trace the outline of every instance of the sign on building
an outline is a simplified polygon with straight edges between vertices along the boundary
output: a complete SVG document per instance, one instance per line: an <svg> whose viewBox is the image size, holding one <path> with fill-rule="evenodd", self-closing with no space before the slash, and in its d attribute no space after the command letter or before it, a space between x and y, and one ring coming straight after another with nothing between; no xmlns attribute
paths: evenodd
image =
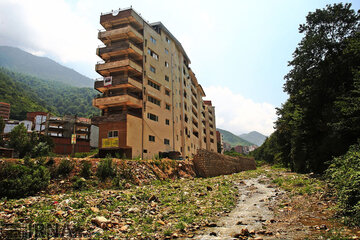
<svg viewBox="0 0 360 240"><path fill-rule="evenodd" d="M76 134L72 134L71 139L71 144L76 144Z"/></svg>
<svg viewBox="0 0 360 240"><path fill-rule="evenodd" d="M104 77L104 87L107 87L112 86L112 76L107 76L109 77Z"/></svg>
<svg viewBox="0 0 360 240"><path fill-rule="evenodd" d="M103 138L102 141L102 148L117 148L119 145L119 139L117 138Z"/></svg>

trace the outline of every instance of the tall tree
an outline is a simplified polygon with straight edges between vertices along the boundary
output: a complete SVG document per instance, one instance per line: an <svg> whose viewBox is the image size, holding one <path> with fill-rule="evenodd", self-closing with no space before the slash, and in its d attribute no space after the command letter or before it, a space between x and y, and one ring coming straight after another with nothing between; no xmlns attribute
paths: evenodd
<svg viewBox="0 0 360 240"><path fill-rule="evenodd" d="M344 154L350 145L356 142L356 137L360 136L359 127L353 124L359 123L359 91L358 76L360 59L359 42L360 13L351 9L351 4L341 4L327 5L325 9L319 9L308 14L305 24L300 25L299 30L304 36L293 54L293 59L289 63L291 70L285 77L284 91L289 94L289 99L278 111L279 118L276 123L276 141L268 141L273 145L269 147L278 149L278 159L291 167L293 171L306 172L311 171L322 172L326 167L326 163L334 156Z"/></svg>

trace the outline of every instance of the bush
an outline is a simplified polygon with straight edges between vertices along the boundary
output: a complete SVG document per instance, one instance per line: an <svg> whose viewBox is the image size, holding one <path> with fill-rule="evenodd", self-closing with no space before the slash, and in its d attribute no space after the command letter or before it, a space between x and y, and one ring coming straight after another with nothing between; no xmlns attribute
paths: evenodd
<svg viewBox="0 0 360 240"><path fill-rule="evenodd" d="M73 181L72 186L73 189L78 190L82 190L87 188L87 184L85 179L84 178L80 178L77 176L76 176L71 180Z"/></svg>
<svg viewBox="0 0 360 240"><path fill-rule="evenodd" d="M107 179L108 178L115 177L116 175L116 169L113 165L113 163L112 159L107 157L107 158L101 160L97 169L96 175L99 179L103 181Z"/></svg>
<svg viewBox="0 0 360 240"><path fill-rule="evenodd" d="M7 162L0 164L0 198L6 197L7 198L19 198L28 196L36 193L41 190L45 189L48 185L50 180L50 176L49 172L46 167L39 164L34 163L27 160L27 164L25 165Z"/></svg>
<svg viewBox="0 0 360 240"><path fill-rule="evenodd" d="M331 184L333 184L336 190L336 194L338 198L338 202L340 211L346 218L348 224L360 225L360 141L358 144L351 146L346 154L342 156L334 158L331 164L326 172L326 176L330 179Z"/></svg>
<svg viewBox="0 0 360 240"><path fill-rule="evenodd" d="M89 178L92 174L91 170L91 166L92 166L90 161L87 161L85 160L81 162L81 165L80 176L84 178Z"/></svg>
<svg viewBox="0 0 360 240"><path fill-rule="evenodd" d="M58 167L57 166L56 175L59 176L66 177L70 174L74 167L74 164L68 159L62 159Z"/></svg>

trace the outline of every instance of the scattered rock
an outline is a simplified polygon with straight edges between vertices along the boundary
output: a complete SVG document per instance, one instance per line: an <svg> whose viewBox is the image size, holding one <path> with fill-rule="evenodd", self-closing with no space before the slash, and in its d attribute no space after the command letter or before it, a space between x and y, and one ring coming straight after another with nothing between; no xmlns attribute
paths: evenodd
<svg viewBox="0 0 360 240"><path fill-rule="evenodd" d="M129 226L127 225L125 225L119 228L121 229L118 229L122 232L126 232L128 230Z"/></svg>
<svg viewBox="0 0 360 240"><path fill-rule="evenodd" d="M100 210L96 207L90 207L90 210L95 213L98 213Z"/></svg>
<svg viewBox="0 0 360 240"><path fill-rule="evenodd" d="M208 235L213 236L217 236L217 233L216 232L212 232Z"/></svg>
<svg viewBox="0 0 360 240"><path fill-rule="evenodd" d="M148 202L155 201L153 202L158 202L159 201L158 198L154 195L152 195L148 200Z"/></svg>
<svg viewBox="0 0 360 240"><path fill-rule="evenodd" d="M135 213L140 212L140 209L139 209L135 207L131 208L128 209L128 213Z"/></svg>
<svg viewBox="0 0 360 240"><path fill-rule="evenodd" d="M208 223L207 226L210 227L217 227L217 224L215 223Z"/></svg>
<svg viewBox="0 0 360 240"><path fill-rule="evenodd" d="M109 222L110 224L110 221L104 217L102 216L98 216L94 218L90 221L99 227L104 228L104 226L106 226Z"/></svg>
<svg viewBox="0 0 360 240"><path fill-rule="evenodd" d="M207 191L212 191L214 189L210 186L207 186Z"/></svg>

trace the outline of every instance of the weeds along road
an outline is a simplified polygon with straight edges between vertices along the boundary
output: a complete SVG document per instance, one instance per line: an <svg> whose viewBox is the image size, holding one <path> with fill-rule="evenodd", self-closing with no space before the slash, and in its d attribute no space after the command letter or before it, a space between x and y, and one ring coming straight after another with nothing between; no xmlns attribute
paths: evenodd
<svg viewBox="0 0 360 240"><path fill-rule="evenodd" d="M48 189L33 196L19 199L0 199L0 239L8 239L19 230L15 226L29 227L35 224L66 227L67 231L61 232L61 236L55 236L53 232L38 232L38 237L49 238L55 237L59 238L116 239L272 239L342 239L346 236L351 239L356 239L360 234L360 229L344 227L338 220L334 220L334 202L324 181L302 174L291 173L285 169L272 168L267 166L260 167L256 170L209 178L194 178L181 167L183 174L172 179L156 180L157 176L165 176L166 172L176 169L180 163L175 161L167 164L160 162L149 167L149 162L130 161L125 165L132 170L132 178L136 177L137 181L129 179L109 178L101 182L93 173L89 178L82 180L81 189L74 179L78 171L74 170L69 177L52 179ZM146 178L145 182L138 181Z"/></svg>

